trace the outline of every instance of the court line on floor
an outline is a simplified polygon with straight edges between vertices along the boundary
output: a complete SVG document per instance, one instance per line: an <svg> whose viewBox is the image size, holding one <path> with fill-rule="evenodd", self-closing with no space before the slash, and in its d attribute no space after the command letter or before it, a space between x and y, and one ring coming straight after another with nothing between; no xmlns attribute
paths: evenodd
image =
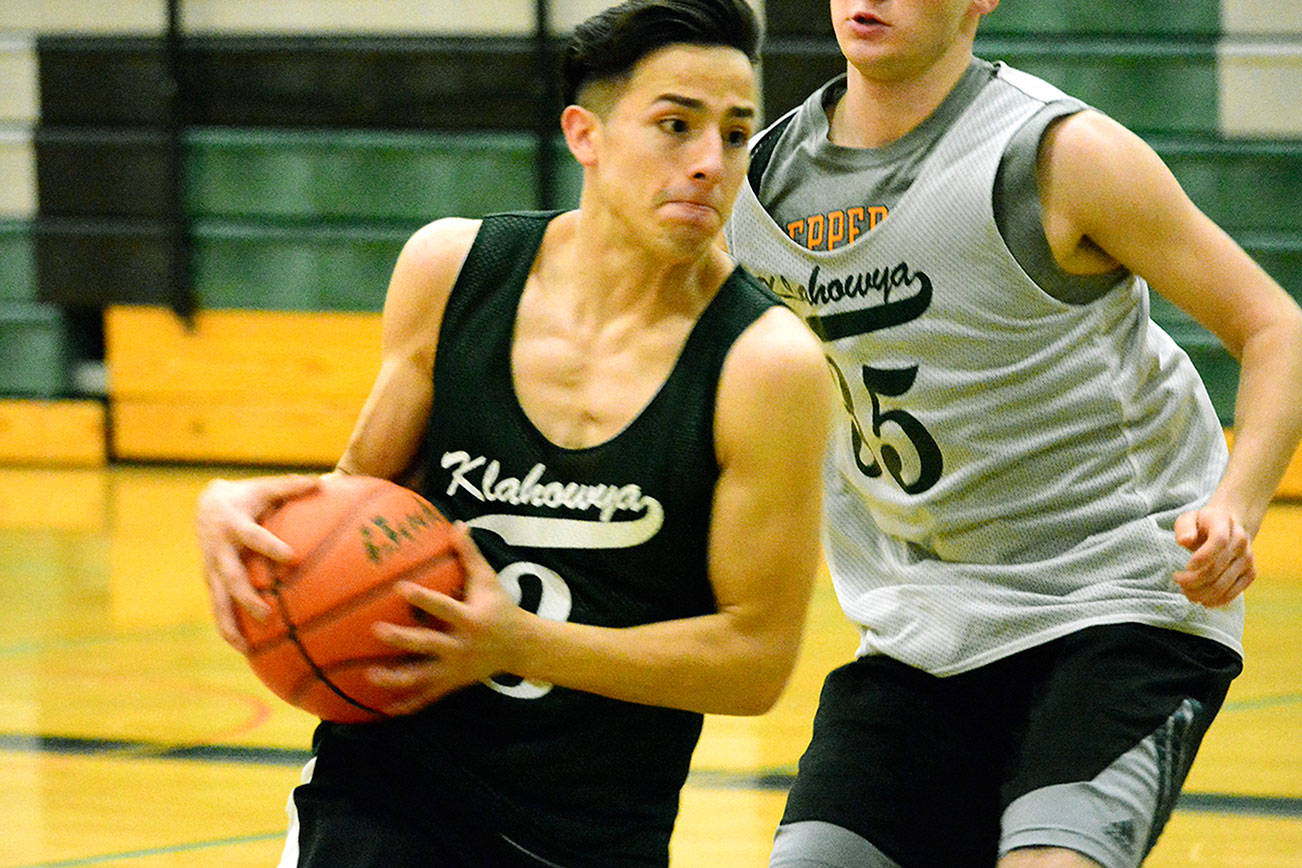
<svg viewBox="0 0 1302 868"><path fill-rule="evenodd" d="M310 752L303 749L207 744L172 744L139 740L109 739L0 733L0 749L16 752L43 753L77 756L104 757L128 756L151 759L241 763L255 765L271 765L301 767L310 757Z"/></svg>
<svg viewBox="0 0 1302 868"><path fill-rule="evenodd" d="M182 760L203 762L300 767L310 758L310 751L301 749L230 745L198 744L180 745L146 741L15 734L0 733L0 751L39 753L108 758L125 757L158 760ZM1225 793L1184 792L1175 809L1197 813L1222 813L1271 817L1302 818L1302 796L1260 796ZM784 791L790 787L795 774L791 769L745 772L727 770L693 769L688 780L689 785L710 789Z"/></svg>
<svg viewBox="0 0 1302 868"><path fill-rule="evenodd" d="M1207 793L1183 792L1177 801L1176 810L1195 813L1213 813L1302 819L1302 797L1280 796L1258 796L1223 793ZM751 789L784 791L790 788L795 773L784 771L753 773L700 769L693 769L689 777L689 784L709 789L747 790Z"/></svg>
<svg viewBox="0 0 1302 868"><path fill-rule="evenodd" d="M63 860L38 862L13 868L82 868L86 866L103 865L121 861L187 853L210 849L262 842L284 838L286 832L280 831L184 844L115 853L111 853Z"/></svg>
<svg viewBox="0 0 1302 868"><path fill-rule="evenodd" d="M1259 710L1283 706L1296 703L1302 703L1302 693L1289 693L1230 701L1225 703L1222 708L1222 713L1230 713Z"/></svg>

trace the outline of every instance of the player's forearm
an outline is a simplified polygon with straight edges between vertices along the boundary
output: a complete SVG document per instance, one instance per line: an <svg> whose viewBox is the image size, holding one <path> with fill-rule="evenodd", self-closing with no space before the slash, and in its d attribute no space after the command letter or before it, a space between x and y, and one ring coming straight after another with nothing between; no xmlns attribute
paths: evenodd
<svg viewBox="0 0 1302 868"><path fill-rule="evenodd" d="M625 628L608 628L533 618L516 638L513 674L626 701L677 708L704 713L751 715L766 712L780 696L794 664L800 638L798 626L766 631L749 628L735 615L721 613Z"/></svg>
<svg viewBox="0 0 1302 868"><path fill-rule="evenodd" d="M1248 339L1242 350L1240 377L1235 409L1234 443L1229 465L1212 501L1228 506L1241 518L1250 534L1256 534L1272 497L1302 435L1302 317L1294 307Z"/></svg>

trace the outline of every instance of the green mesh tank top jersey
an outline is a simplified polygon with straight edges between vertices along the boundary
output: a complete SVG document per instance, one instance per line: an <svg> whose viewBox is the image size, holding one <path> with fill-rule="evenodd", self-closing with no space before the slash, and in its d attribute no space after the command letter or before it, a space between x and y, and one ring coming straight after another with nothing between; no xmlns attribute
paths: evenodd
<svg viewBox="0 0 1302 868"><path fill-rule="evenodd" d="M778 300L740 270L730 276L693 327L668 378L647 406L616 436L591 448L565 449L550 442L533 426L516 397L510 363L513 332L520 296L552 214L518 213L486 217L451 294L441 326L434 370L434 405L424 446L425 494L445 515L466 521L485 556L522 605L548 618L615 627L693 616L716 610L706 569L711 506L717 471L713 432L715 394L724 359L737 336ZM679 797L703 720L699 714L629 703L504 675L447 697L414 717L392 725L433 758L422 773L483 804L517 842L562 864L664 864Z"/></svg>

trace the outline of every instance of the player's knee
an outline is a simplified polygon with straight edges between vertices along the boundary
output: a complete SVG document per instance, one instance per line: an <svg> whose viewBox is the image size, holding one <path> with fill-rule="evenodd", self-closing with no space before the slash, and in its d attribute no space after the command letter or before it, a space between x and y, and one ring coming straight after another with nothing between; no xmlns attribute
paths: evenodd
<svg viewBox="0 0 1302 868"><path fill-rule="evenodd" d="M998 868L1103 868L1099 863L1076 851L1055 847L1027 847L1012 850L998 861Z"/></svg>
<svg viewBox="0 0 1302 868"><path fill-rule="evenodd" d="M898 864L889 858L863 837L843 827L821 821L800 821L779 826L768 868L901 868Z"/></svg>

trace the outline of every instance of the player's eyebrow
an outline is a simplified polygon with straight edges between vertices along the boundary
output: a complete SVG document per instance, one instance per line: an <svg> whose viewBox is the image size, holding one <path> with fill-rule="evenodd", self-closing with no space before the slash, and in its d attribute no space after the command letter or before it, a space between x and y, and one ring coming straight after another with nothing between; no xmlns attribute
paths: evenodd
<svg viewBox="0 0 1302 868"><path fill-rule="evenodd" d="M701 110L705 108L705 102L699 99L674 93L665 93L658 96L656 102L668 102L692 110ZM727 115L742 118L753 118L756 114L756 110L750 106L734 106L728 110Z"/></svg>

